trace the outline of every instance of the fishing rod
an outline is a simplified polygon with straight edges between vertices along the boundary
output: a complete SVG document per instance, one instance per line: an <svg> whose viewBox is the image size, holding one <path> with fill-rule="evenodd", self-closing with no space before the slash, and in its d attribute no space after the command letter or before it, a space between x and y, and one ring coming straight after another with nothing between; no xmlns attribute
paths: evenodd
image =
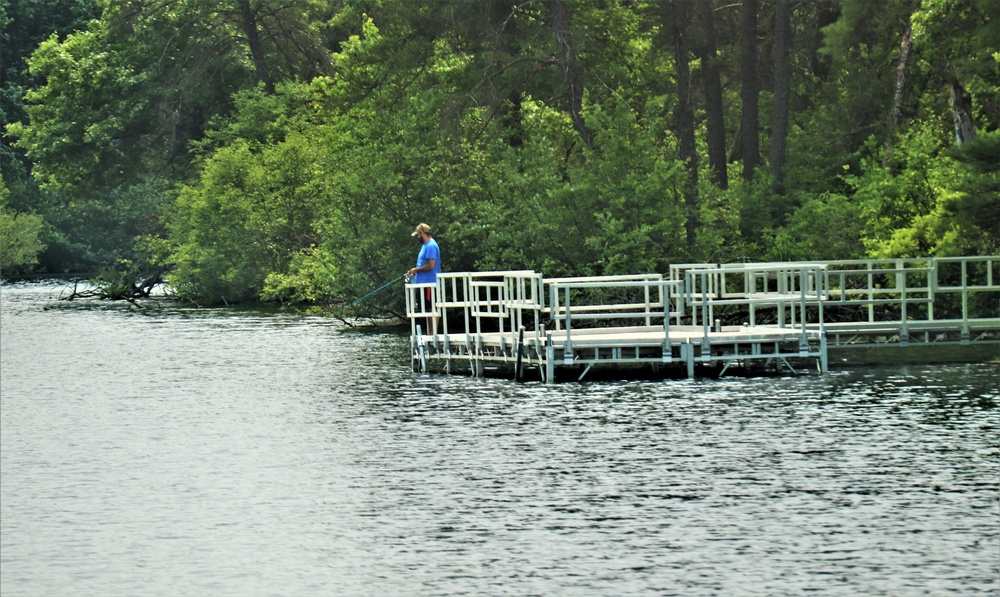
<svg viewBox="0 0 1000 597"><path fill-rule="evenodd" d="M406 273L387 282L375 289L341 308L338 314L341 314L349 308L357 304L378 293L398 281L406 277Z"/></svg>

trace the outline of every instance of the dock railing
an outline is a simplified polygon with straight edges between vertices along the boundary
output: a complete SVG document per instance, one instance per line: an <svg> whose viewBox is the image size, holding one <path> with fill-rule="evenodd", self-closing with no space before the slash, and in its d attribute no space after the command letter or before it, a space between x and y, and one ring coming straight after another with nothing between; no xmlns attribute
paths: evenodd
<svg viewBox="0 0 1000 597"><path fill-rule="evenodd" d="M960 319L962 323L963 336L968 338L972 325L991 325L1000 327L1000 256L984 256L982 257L953 257L939 258L935 260L932 284L935 300L931 305L931 318L948 319ZM971 301L979 303L974 313ZM957 307L947 303L958 301Z"/></svg>
<svg viewBox="0 0 1000 597"><path fill-rule="evenodd" d="M649 346L652 337L663 339L663 354L645 352L640 360L671 360L671 336L702 345L701 356L727 338L755 337L782 330L776 337L796 337L802 354L814 342L846 347L917 343L942 344L996 343L1000 338L1000 256L938 258L672 265L668 277L658 273L631 275L549 278L531 270L441 273L436 284L406 284L406 306L415 348L431 342L434 354L461 354L478 361L510 357L512 348L532 347L537 361L551 363L545 353L556 341L564 362L573 361L573 346L608 346L613 359L625 360L615 342L634 342L633 348ZM463 344L453 352L448 342Z"/></svg>
<svg viewBox="0 0 1000 597"><path fill-rule="evenodd" d="M671 318L683 317L682 282L674 280L666 280L659 274L614 276L557 278L544 281L548 297L548 306L543 312L552 322L555 331L565 333L564 359L571 362L574 357L573 346L573 334L574 322L578 325L584 322L594 323L617 324L613 329L622 332L622 328L651 329L657 323L657 330L663 330L663 353L669 355Z"/></svg>
<svg viewBox="0 0 1000 597"><path fill-rule="evenodd" d="M438 284L424 284L406 283L404 287L406 314L411 326L411 337L419 336L425 333L433 333L430 329L422 328L422 322L426 323L439 316L439 310L434 306L438 304Z"/></svg>
<svg viewBox="0 0 1000 597"><path fill-rule="evenodd" d="M547 307L544 312L552 321L556 330L572 327L572 320L583 321L639 320L647 327L652 325L654 321L667 317L680 317L683 313L683 304L678 302L680 285L664 278L658 274L552 278L543 281L547 291ZM674 305L674 311L668 307L672 301Z"/></svg>
<svg viewBox="0 0 1000 597"><path fill-rule="evenodd" d="M810 331L822 332L824 327L823 276L825 269L822 264L802 263L749 263L745 264L728 264L716 267L684 269L684 302L690 306L692 325L701 325L706 345L710 329L720 327L721 321L716 319L716 309L729 306L747 309L747 326L769 325L780 328L798 328L800 332L800 346L808 346Z"/></svg>
<svg viewBox="0 0 1000 597"><path fill-rule="evenodd" d="M538 330L540 323L540 312L543 305L541 274L529 270L439 273L435 291L437 299L435 311L442 321L443 334L464 334L467 341L473 336L489 331L514 336L523 326ZM464 327L460 330L450 330L448 326L456 320L461 320ZM454 315L456 310L460 312L458 316Z"/></svg>
<svg viewBox="0 0 1000 597"><path fill-rule="evenodd" d="M749 272L779 269L805 265L820 267L823 272L816 289L822 299L818 308L823 310L819 322L809 321L810 328L827 328L832 333L868 335L887 334L904 344L908 342L912 333L941 334L961 325L961 339L967 339L976 328L997 329L1000 321L1000 256L976 256L969 257L838 260L814 263L743 263L721 265L722 269ZM758 274L748 273L738 286L737 295L752 287L781 293L790 281L784 274L768 272L766 280ZM711 282L719 289L706 293L713 305L723 305L715 298L732 295L733 287L726 277ZM756 314L751 306L750 325L756 325ZM790 314L794 326L797 312L793 309Z"/></svg>
<svg viewBox="0 0 1000 597"><path fill-rule="evenodd" d="M898 333L900 342L907 342L912 332L945 329L946 325L960 322L962 338L968 338L972 328L978 326L996 326L1000 321L1000 273L1000 256L978 256L913 259L847 260L826 262L825 301L831 312L830 325L843 327L860 332L865 331L888 330Z"/></svg>
<svg viewBox="0 0 1000 597"><path fill-rule="evenodd" d="M853 327L863 326L872 329L891 327L897 331L904 342L908 336L910 323L916 320L933 321L934 285L935 269L933 260L898 259L893 260L845 260L828 262L825 284L826 302L836 319L846 319L853 322Z"/></svg>

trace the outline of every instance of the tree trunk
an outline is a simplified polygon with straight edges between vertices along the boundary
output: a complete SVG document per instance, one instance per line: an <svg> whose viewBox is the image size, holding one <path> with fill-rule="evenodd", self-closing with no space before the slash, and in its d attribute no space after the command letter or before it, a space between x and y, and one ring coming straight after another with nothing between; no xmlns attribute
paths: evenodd
<svg viewBox="0 0 1000 597"><path fill-rule="evenodd" d="M693 250L696 238L698 191L698 161L695 143L694 116L691 93L691 78L688 46L684 29L688 22L687 5L686 0L673 0L673 25L672 29L677 70L677 89L678 93L676 113L677 128L679 143L679 157L685 165L688 175L684 188L686 242L689 250Z"/></svg>
<svg viewBox="0 0 1000 597"><path fill-rule="evenodd" d="M258 81L264 83L267 93L274 93L274 84L270 77L258 29L255 15L250 5L250 0L237 0L240 12L244 32L246 36Z"/></svg>
<svg viewBox="0 0 1000 597"><path fill-rule="evenodd" d="M741 91L742 108L741 121L742 143L743 177L745 181L751 181L760 160L759 133L759 108L758 104L759 86L757 67L757 0L742 0L740 56L742 90Z"/></svg>
<svg viewBox="0 0 1000 597"><path fill-rule="evenodd" d="M898 126L901 118L901 105L908 71L910 50L912 46L912 20L908 18L904 30L900 46L900 54L896 70L893 98L889 113L890 127L886 150L884 154L883 165L892 169L892 159Z"/></svg>
<svg viewBox="0 0 1000 597"><path fill-rule="evenodd" d="M901 117L901 105L909 64L909 57L913 39L912 28L912 21L908 18L907 20L900 46L900 55L896 70L896 74L893 99L890 111L890 118L892 129L893 136Z"/></svg>
<svg viewBox="0 0 1000 597"><path fill-rule="evenodd" d="M957 144L960 147L976 138L976 132L972 114L972 107L971 96L957 76L950 62L947 67L950 86L950 104L952 111Z"/></svg>
<svg viewBox="0 0 1000 597"><path fill-rule="evenodd" d="M593 149L593 133L587 128L582 115L582 105L584 90L582 73L573 44L568 15L563 0L545 0L556 41L557 61L564 75L564 85L568 94L569 112L575 129L589 148Z"/></svg>
<svg viewBox="0 0 1000 597"><path fill-rule="evenodd" d="M784 194L783 181L783 169L786 155L790 101L790 80L791 72L789 54L791 33L789 9L789 0L776 0L775 7L774 54L774 92L772 132L769 156L771 174L775 182L775 191L779 194Z"/></svg>
<svg viewBox="0 0 1000 597"><path fill-rule="evenodd" d="M713 181L720 189L728 189L728 180L723 100L719 61L714 26L713 2L709 0L702 0L694 3L700 19L704 34L703 43L697 45L702 64L702 82L706 103L707 118L706 125L706 139L708 147L708 155Z"/></svg>

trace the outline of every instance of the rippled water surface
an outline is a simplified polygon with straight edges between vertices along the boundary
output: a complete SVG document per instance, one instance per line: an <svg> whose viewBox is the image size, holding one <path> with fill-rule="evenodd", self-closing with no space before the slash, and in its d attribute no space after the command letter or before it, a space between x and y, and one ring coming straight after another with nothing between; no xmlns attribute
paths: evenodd
<svg viewBox="0 0 1000 597"><path fill-rule="evenodd" d="M797 595L979 595L1000 594L1000 368L995 364L854 366L821 376L544 384L412 374L404 336L346 331L335 320L291 314L162 306L141 311L127 305L55 301L62 287L51 283L3 285L0 324L0 492L0 591L4 595Z"/></svg>

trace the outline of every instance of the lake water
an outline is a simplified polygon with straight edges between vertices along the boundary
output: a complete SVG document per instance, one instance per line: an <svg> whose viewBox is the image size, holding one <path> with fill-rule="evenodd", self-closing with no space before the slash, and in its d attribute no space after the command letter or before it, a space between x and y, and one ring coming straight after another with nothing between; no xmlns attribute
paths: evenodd
<svg viewBox="0 0 1000 597"><path fill-rule="evenodd" d="M297 595L999 595L1000 587L1000 366L986 362L927 365L842 366L822 376L542 384L411 373L406 336L346 331L337 320L291 313L162 305L140 310L125 304L56 301L64 285L48 282L3 285L0 319L0 591L4 596Z"/></svg>

